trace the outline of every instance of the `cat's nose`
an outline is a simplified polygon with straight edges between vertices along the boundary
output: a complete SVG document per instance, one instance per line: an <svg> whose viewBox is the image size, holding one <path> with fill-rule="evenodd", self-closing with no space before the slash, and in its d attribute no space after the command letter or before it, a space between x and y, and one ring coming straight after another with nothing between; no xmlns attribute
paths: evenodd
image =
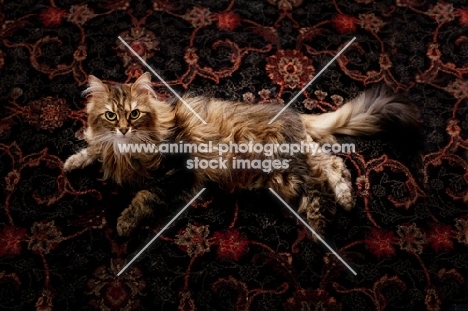
<svg viewBox="0 0 468 311"><path fill-rule="evenodd" d="M128 128L120 128L119 131L124 135L128 132Z"/></svg>

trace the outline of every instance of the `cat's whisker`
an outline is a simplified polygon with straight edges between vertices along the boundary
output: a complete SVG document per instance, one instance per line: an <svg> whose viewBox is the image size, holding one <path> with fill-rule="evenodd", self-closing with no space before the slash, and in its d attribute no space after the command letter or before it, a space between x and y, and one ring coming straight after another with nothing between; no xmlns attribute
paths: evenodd
<svg viewBox="0 0 468 311"><path fill-rule="evenodd" d="M106 132L106 133L99 134L95 134L94 133L93 140L100 142L98 141L102 141L106 140L106 141L110 140L114 138L115 133L111 133Z"/></svg>
<svg viewBox="0 0 468 311"><path fill-rule="evenodd" d="M137 140L141 142L151 144L149 143L154 143L154 140L147 136L142 136L138 135L134 138Z"/></svg>

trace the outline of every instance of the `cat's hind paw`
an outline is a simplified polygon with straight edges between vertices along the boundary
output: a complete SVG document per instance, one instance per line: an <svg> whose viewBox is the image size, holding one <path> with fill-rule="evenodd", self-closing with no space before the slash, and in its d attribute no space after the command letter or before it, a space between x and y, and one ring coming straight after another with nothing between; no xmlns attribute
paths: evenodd
<svg viewBox="0 0 468 311"><path fill-rule="evenodd" d="M352 188L351 181L347 179L343 179L342 181L337 184L336 185L334 190L336 198L338 204L346 210L348 211L352 209L353 208L355 204L355 200L354 193Z"/></svg>
<svg viewBox="0 0 468 311"><path fill-rule="evenodd" d="M353 191L351 179L351 174L345 165L343 159L336 156L332 156L326 170L328 181L335 194L336 202L347 211L351 210L354 207L355 203L354 191Z"/></svg>
<svg viewBox="0 0 468 311"><path fill-rule="evenodd" d="M312 198L304 197L301 205L298 211L301 214L305 214L308 223L310 227L314 230L316 234L322 237L329 222L324 214L325 213L330 214L328 217L332 217L330 215L334 215L335 212L332 205L326 212L321 209L325 206L320 205L323 203L318 196ZM318 240L316 236L312 235L313 240L316 241Z"/></svg>

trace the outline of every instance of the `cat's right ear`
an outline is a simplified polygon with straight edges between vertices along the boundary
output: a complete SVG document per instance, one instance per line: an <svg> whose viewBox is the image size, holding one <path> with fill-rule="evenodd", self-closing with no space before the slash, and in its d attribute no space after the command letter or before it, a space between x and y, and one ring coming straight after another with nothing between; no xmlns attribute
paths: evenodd
<svg viewBox="0 0 468 311"><path fill-rule="evenodd" d="M86 97L89 96L100 98L106 97L108 94L108 89L106 85L99 79L93 75L89 75L88 78L88 88L83 91L82 95Z"/></svg>

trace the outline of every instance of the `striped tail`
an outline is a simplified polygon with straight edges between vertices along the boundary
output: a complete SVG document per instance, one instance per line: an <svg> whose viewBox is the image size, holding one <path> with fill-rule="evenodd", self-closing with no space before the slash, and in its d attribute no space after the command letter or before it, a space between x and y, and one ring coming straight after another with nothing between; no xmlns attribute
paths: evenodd
<svg viewBox="0 0 468 311"><path fill-rule="evenodd" d="M372 136L380 134L390 134L391 136L408 135L417 135L420 131L420 123L416 109L406 101L394 94L386 87L382 86L368 90L354 99L346 103L339 109L335 111L316 115L312 115L302 114L301 117L305 125L307 133L314 140L319 142L327 139L331 136L338 134L354 136Z"/></svg>

